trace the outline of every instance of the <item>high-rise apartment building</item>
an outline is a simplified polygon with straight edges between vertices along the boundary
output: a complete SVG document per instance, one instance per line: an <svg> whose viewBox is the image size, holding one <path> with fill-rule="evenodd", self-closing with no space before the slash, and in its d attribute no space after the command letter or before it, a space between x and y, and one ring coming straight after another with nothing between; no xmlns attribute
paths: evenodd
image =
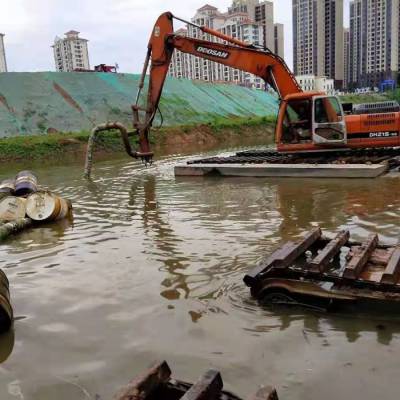
<svg viewBox="0 0 400 400"><path fill-rule="evenodd" d="M5 50L4 41L4 34L0 33L0 72L7 72L7 66Z"/></svg>
<svg viewBox="0 0 400 400"><path fill-rule="evenodd" d="M306 75L325 76L335 80L335 87L340 88L343 84L343 0L293 0L292 6L293 20L293 29L294 69L295 75Z"/></svg>
<svg viewBox="0 0 400 400"><path fill-rule="evenodd" d="M350 31L349 27L344 29L343 42L344 46L343 65L343 74L344 78L343 83L343 87L347 89L350 78L349 77L349 73L350 51Z"/></svg>
<svg viewBox="0 0 400 400"><path fill-rule="evenodd" d="M350 1L350 25L349 32L350 30L349 44L350 50L348 66L348 81L347 85L350 88L357 86L361 76L362 65L361 63L365 62L364 57L365 54L362 50L362 25L361 21L362 11L362 4L361 0Z"/></svg>
<svg viewBox="0 0 400 400"><path fill-rule="evenodd" d="M277 51L283 58L284 38L282 25L277 23L276 32L273 22L273 3L266 1L261 3L257 0L234 0L226 13L221 13L217 8L210 5L206 5L197 10L196 14L190 21L197 25L206 26L243 41L270 48L273 51ZM258 88L262 88L264 84L262 80L248 73L201 58L178 51L174 51L168 75L175 77L211 81L219 81L230 82ZM189 24L186 29L178 29L174 34L183 35L209 41L222 41Z"/></svg>
<svg viewBox="0 0 400 400"><path fill-rule="evenodd" d="M252 13L250 14L253 19L257 22L261 23L263 27L263 45L273 51L275 50L274 38L275 33L274 20L274 4L269 1L263 1L260 3L255 5L254 10L254 14ZM283 35L282 37L282 43L283 41Z"/></svg>
<svg viewBox="0 0 400 400"><path fill-rule="evenodd" d="M56 37L53 47L56 70L60 72L70 72L78 69L90 69L90 67L87 40L79 37L79 32L72 30L64 34L65 38Z"/></svg>
<svg viewBox="0 0 400 400"><path fill-rule="evenodd" d="M379 87L383 81L390 79L397 80L400 62L400 31L399 27L400 11L400 0L354 0L350 2L350 51L349 74L349 85L352 87Z"/></svg>
<svg viewBox="0 0 400 400"><path fill-rule="evenodd" d="M398 33L397 37L398 45L398 86L400 86L400 3L398 6L398 20L397 18L398 26Z"/></svg>
<svg viewBox="0 0 400 400"><path fill-rule="evenodd" d="M280 23L276 23L275 25L274 23L274 45L273 49L274 53L279 55L280 57L284 58L284 25Z"/></svg>
<svg viewBox="0 0 400 400"><path fill-rule="evenodd" d="M398 86L400 86L400 3L398 6L398 20L397 18L398 26L398 33L397 37L398 47L398 78L397 76L398 82Z"/></svg>

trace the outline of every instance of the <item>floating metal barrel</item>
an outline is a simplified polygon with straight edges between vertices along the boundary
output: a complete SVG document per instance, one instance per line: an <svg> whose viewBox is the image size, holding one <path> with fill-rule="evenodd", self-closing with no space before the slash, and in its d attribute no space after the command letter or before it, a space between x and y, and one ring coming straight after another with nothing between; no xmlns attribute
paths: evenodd
<svg viewBox="0 0 400 400"><path fill-rule="evenodd" d="M14 193L15 187L15 179L5 179L7 180L3 180L0 184L0 193L10 195Z"/></svg>
<svg viewBox="0 0 400 400"><path fill-rule="evenodd" d="M13 312L10 300L9 286L9 282L4 272L0 269L0 333L4 333L10 329L13 321Z"/></svg>
<svg viewBox="0 0 400 400"><path fill-rule="evenodd" d="M26 211L26 199L12 196L8 196L1 199L0 202L0 221L13 221L21 219L25 217Z"/></svg>
<svg viewBox="0 0 400 400"><path fill-rule="evenodd" d="M29 194L34 193L38 190L38 184L37 177L30 171L22 171L17 174L15 181L15 195L20 196L24 196Z"/></svg>
<svg viewBox="0 0 400 400"><path fill-rule="evenodd" d="M72 207L71 201L67 200L63 198L59 197L60 201L60 210L56 218L56 220L61 220L67 218L70 214Z"/></svg>
<svg viewBox="0 0 400 400"><path fill-rule="evenodd" d="M35 221L52 221L60 219L67 217L71 208L70 202L54 194L47 192L37 192L29 196L27 200L26 211L28 217Z"/></svg>

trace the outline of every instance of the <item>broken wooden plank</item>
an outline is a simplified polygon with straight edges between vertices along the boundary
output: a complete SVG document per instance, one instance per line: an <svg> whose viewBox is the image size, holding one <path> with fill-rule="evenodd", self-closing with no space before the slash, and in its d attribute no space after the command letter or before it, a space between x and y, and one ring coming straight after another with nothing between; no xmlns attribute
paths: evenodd
<svg viewBox="0 0 400 400"><path fill-rule="evenodd" d="M276 260L281 258L280 254L287 248L291 248L294 244L293 242L289 241L282 246L276 250L268 257L258 265L245 275L244 279L243 279L245 283L248 287L252 287L257 282L258 278L264 271L273 266L273 265Z"/></svg>
<svg viewBox="0 0 400 400"><path fill-rule="evenodd" d="M398 281L400 277L400 245L397 245L387 265L383 274L382 275L381 280L380 282L384 284L397 284Z"/></svg>
<svg viewBox="0 0 400 400"><path fill-rule="evenodd" d="M317 227L308 232L302 239L296 242L289 246L284 250L280 252L275 261L274 266L281 268L286 268L289 266L314 243L320 238L322 234L321 229Z"/></svg>
<svg viewBox="0 0 400 400"><path fill-rule="evenodd" d="M314 272L319 272L321 273L325 272L331 260L340 250L346 243L349 240L350 234L348 230L342 231L337 234L335 238L330 241L314 259L309 262L310 269Z"/></svg>
<svg viewBox="0 0 400 400"><path fill-rule="evenodd" d="M250 397L249 400L279 400L276 390L276 389L270 386L262 386L257 390L256 394Z"/></svg>
<svg viewBox="0 0 400 400"><path fill-rule="evenodd" d="M395 248L388 248L390 249L382 248L376 248L372 254L368 262L370 264L372 264L378 266L386 266L391 258Z"/></svg>
<svg viewBox="0 0 400 400"><path fill-rule="evenodd" d="M354 254L346 266L342 276L347 279L357 279L372 253L375 249L378 244L378 238L377 234L370 234L366 242L361 245L358 253Z"/></svg>
<svg viewBox="0 0 400 400"><path fill-rule="evenodd" d="M154 390L156 390L160 385L169 381L171 375L171 371L166 361L163 361L155 365L146 372L131 381L114 396L113 400L144 400L148 398Z"/></svg>
<svg viewBox="0 0 400 400"><path fill-rule="evenodd" d="M220 373L216 370L210 369L182 396L180 400L213 400L218 398L223 387L222 379Z"/></svg>
<svg viewBox="0 0 400 400"><path fill-rule="evenodd" d="M322 236L321 228L317 227L308 232L302 239L296 242L291 241L287 242L277 250L263 262L246 274L243 280L247 286L252 287L257 283L262 273L271 267L286 268L291 265L294 261Z"/></svg>

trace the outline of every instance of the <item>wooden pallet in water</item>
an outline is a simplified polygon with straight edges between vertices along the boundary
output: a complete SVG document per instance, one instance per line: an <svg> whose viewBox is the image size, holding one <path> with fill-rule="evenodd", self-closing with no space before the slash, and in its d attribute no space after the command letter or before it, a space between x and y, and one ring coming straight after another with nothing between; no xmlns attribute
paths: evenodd
<svg viewBox="0 0 400 400"><path fill-rule="evenodd" d="M155 365L149 369L143 374L135 378L130 382L115 395L113 400L241 400L238 396L223 390L223 382L220 373L216 370L211 369L206 372L193 384L177 380L171 378L171 371L167 363L164 361ZM254 396L248 398L251 400L279 400L275 389L269 386L264 386L259 389Z"/></svg>
<svg viewBox="0 0 400 400"><path fill-rule="evenodd" d="M351 241L349 230L340 231L334 238L327 238L322 235L322 230L318 227L309 231L302 239L295 242L289 241L280 247L255 268L245 275L244 281L251 289L254 296L259 297L278 285L292 293L304 295L329 297L342 296L352 299L362 298L395 301L400 301L400 245L392 246L380 244L377 234L371 234L362 242ZM324 283L331 283L329 290L320 286Z"/></svg>

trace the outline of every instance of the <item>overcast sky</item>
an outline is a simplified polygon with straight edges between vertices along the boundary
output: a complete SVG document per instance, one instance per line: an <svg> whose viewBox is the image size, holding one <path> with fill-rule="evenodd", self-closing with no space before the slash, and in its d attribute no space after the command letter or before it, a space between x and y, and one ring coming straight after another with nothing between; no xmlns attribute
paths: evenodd
<svg viewBox="0 0 400 400"><path fill-rule="evenodd" d="M81 36L89 40L89 50L91 66L102 63L110 64L119 63L120 72L140 72L145 55L147 42L153 25L158 15L167 10L185 19L190 19L198 8L208 3L217 7L224 12L231 3L231 0L0 0L0 32L6 33L5 42L8 66L10 71L34 71L55 70L51 46L56 35L61 36L69 30L73 29L81 32ZM275 5L275 22L285 23L285 58L291 67L292 63L291 0L273 0ZM348 18L348 0L345 0L345 22Z"/></svg>

